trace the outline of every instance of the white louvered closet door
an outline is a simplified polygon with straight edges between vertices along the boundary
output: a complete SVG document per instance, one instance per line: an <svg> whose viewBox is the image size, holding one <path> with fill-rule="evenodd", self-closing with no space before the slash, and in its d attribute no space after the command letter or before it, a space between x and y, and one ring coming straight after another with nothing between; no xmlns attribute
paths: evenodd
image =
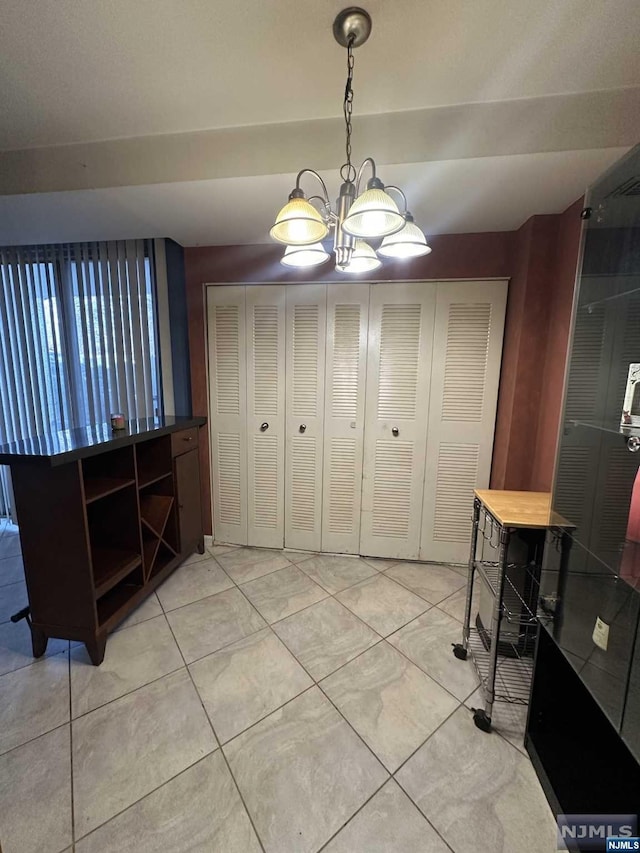
<svg viewBox="0 0 640 853"><path fill-rule="evenodd" d="M282 549L284 541L284 455L285 411L285 285L265 285L246 287L247 373L247 453L248 545Z"/></svg>
<svg viewBox="0 0 640 853"><path fill-rule="evenodd" d="M207 288L208 309L210 408L209 426L213 481L213 521L215 538L223 542L247 544L246 389L245 286L216 286Z"/></svg>
<svg viewBox="0 0 640 853"><path fill-rule="evenodd" d="M324 400L326 316L326 285L287 285L286 292L286 383L285 504L285 545L290 548L316 550L321 549Z"/></svg>
<svg viewBox="0 0 640 853"><path fill-rule="evenodd" d="M468 557L474 488L489 488L507 293L507 281L438 283L437 294L425 476L424 507L420 556L423 560L441 562L464 562Z"/></svg>
<svg viewBox="0 0 640 853"><path fill-rule="evenodd" d="M324 451L322 551L359 554L364 426L364 416L369 296L369 284L351 282L346 284L327 285L326 380L324 434Z"/></svg>
<svg viewBox="0 0 640 853"><path fill-rule="evenodd" d="M400 559L417 559L419 555L430 373L436 288L431 282L372 285L370 293L369 338L367 373L361 532L361 554Z"/></svg>

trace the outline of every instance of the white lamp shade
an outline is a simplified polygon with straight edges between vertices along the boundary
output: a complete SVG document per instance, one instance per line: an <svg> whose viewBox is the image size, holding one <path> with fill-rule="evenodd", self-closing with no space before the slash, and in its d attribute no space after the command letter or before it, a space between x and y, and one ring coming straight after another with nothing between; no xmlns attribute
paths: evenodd
<svg viewBox="0 0 640 853"><path fill-rule="evenodd" d="M349 263L345 266L335 266L339 272L351 274L358 274L373 271L381 266L381 262L373 248L363 240L356 240L354 249Z"/></svg>
<svg viewBox="0 0 640 853"><path fill-rule="evenodd" d="M276 241L288 245L297 246L315 244L328 235L328 228L318 211L304 198L293 198L279 212L274 225L270 231L270 236Z"/></svg>
<svg viewBox="0 0 640 853"><path fill-rule="evenodd" d="M320 242L305 246L288 246L280 262L286 266L296 268L302 268L311 267L325 262L330 257Z"/></svg>
<svg viewBox="0 0 640 853"><path fill-rule="evenodd" d="M389 194L382 189L375 187L365 191L353 203L343 224L344 231L354 237L371 238L378 238L386 236L400 230L404 225L405 220L400 213L396 204Z"/></svg>
<svg viewBox="0 0 640 853"><path fill-rule="evenodd" d="M392 235L385 237L378 250L378 254L385 257L401 259L416 257L425 255L430 253L431 249L428 245L425 236L419 227L412 221L407 221L402 229Z"/></svg>

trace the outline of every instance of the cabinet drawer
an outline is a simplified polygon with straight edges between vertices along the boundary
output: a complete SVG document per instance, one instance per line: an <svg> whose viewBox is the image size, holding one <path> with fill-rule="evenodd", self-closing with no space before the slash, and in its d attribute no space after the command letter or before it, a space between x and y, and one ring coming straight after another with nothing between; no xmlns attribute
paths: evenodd
<svg viewBox="0 0 640 853"><path fill-rule="evenodd" d="M171 439L172 455L176 456L193 449L198 446L198 427L188 428L171 434Z"/></svg>

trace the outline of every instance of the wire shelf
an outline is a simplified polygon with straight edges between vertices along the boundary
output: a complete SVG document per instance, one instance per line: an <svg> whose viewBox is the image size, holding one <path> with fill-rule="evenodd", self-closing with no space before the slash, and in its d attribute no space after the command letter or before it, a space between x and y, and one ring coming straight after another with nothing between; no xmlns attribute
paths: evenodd
<svg viewBox="0 0 640 853"><path fill-rule="evenodd" d="M513 704L528 705L530 688L533 671L533 658L520 658L517 647L511 644L514 657L498 656L494 690L494 701L500 701ZM470 628L469 639L469 649L472 659L481 682L483 693L486 699L490 660L490 655L483 642L476 628Z"/></svg>
<svg viewBox="0 0 640 853"><path fill-rule="evenodd" d="M536 615L530 605L525 600L510 576L510 572L517 571L527 573L535 593L531 598L532 602L536 600L539 586L539 579L530 566L514 563L506 565L505 584L502 603L502 612L508 622L516 624L534 624L536 620ZM500 577L501 569L499 563L488 561L475 561L474 566L489 586L494 597L498 597L500 590Z"/></svg>

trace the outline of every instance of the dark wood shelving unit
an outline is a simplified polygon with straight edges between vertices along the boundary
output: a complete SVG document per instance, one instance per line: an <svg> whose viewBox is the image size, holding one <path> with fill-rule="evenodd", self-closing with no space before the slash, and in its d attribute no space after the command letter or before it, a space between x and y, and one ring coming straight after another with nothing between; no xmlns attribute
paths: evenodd
<svg viewBox="0 0 640 853"><path fill-rule="evenodd" d="M175 557L175 551L168 546L166 542L160 541L159 545L151 571L151 577L161 575L162 573Z"/></svg>
<svg viewBox="0 0 640 853"><path fill-rule="evenodd" d="M122 610L128 610L133 600L140 596L144 589L142 574L139 570L137 575L128 576L115 586L105 595L97 601L97 616L98 625L104 630L109 630L120 622Z"/></svg>
<svg viewBox="0 0 640 853"><path fill-rule="evenodd" d="M169 478L173 476L173 472L171 471L159 475L155 475L143 481L139 479L138 482L138 488L141 489L157 483L165 479Z"/></svg>
<svg viewBox="0 0 640 853"><path fill-rule="evenodd" d="M70 447L69 433L45 436L0 447L0 464L10 464L20 526L23 557L29 598L33 652L37 658L45 652L49 636L84 642L93 663L98 666L104 657L107 635L195 550L204 551L200 498L198 428L205 423L205 418L168 418L130 422L126 433L112 433L106 425L75 430Z"/></svg>
<svg viewBox="0 0 640 853"><path fill-rule="evenodd" d="M135 486L135 479L121 479L104 477L100 478L84 479L85 502L88 504L107 496L124 488Z"/></svg>
<svg viewBox="0 0 640 853"><path fill-rule="evenodd" d="M140 512L142 522L153 532L161 538L162 536L174 502L173 496L166 495L150 494L145 494L140 495Z"/></svg>
<svg viewBox="0 0 640 853"><path fill-rule="evenodd" d="M129 574L142 563L140 554L112 549L101 549L92 551L92 561L96 598L100 598L105 594L123 578Z"/></svg>

